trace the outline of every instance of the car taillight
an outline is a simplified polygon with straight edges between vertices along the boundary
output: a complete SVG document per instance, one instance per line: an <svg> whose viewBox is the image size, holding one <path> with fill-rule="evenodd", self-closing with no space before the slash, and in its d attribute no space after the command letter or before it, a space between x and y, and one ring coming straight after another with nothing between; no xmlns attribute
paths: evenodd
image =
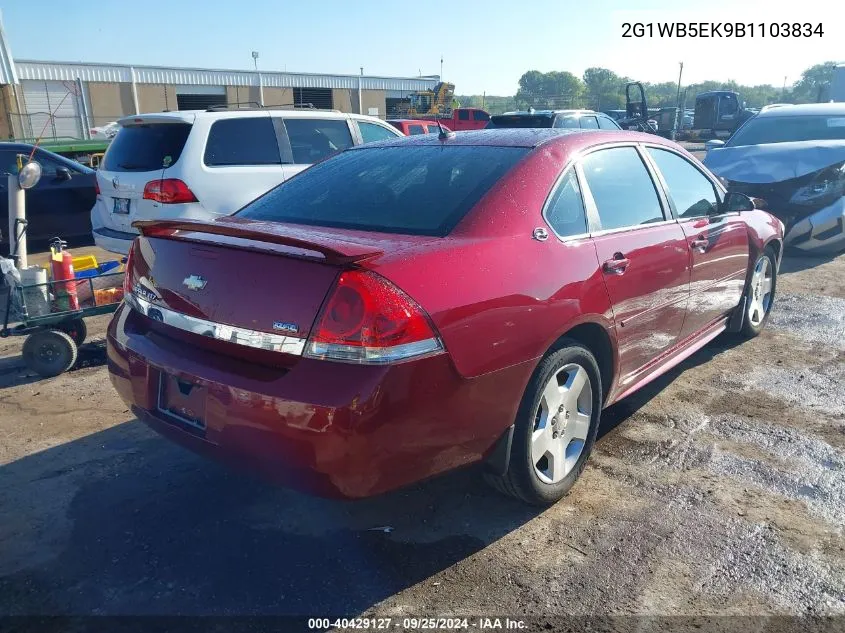
<svg viewBox="0 0 845 633"><path fill-rule="evenodd" d="M131 281L132 277L132 269L135 244L133 240L128 252L124 269L123 289L124 297L128 300L130 297L132 289L132 285Z"/></svg>
<svg viewBox="0 0 845 633"><path fill-rule="evenodd" d="M197 202L197 199L188 186L182 181L178 179L158 179L147 183L144 189L143 198L165 204L171 204Z"/></svg>
<svg viewBox="0 0 845 633"><path fill-rule="evenodd" d="M382 364L401 361L442 352L444 348L425 312L415 301L387 280L371 272L353 270L342 273L318 320L305 348L304 356L360 364Z"/></svg>

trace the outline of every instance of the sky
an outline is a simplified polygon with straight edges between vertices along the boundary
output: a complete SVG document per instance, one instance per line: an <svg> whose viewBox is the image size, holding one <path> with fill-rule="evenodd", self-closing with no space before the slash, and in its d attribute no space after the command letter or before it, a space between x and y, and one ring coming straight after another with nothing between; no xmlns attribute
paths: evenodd
<svg viewBox="0 0 845 633"><path fill-rule="evenodd" d="M0 0L3 21L13 58L237 69L253 68L252 51L259 51L258 69L357 75L361 66L368 75L407 76L439 74L442 55L444 79L456 84L456 94L513 95L525 70L568 71L580 76L587 67L602 66L634 79L653 82L678 80L679 62L684 62L683 85L709 80L735 80L742 84L792 84L808 66L825 61L845 62L844 27L834 0L701 0L697 2L678 0L580 0L576 2L533 0L529 2L461 0L437 3L399 3L393 1L287 0L145 0L141 2L72 2L65 0ZM824 26L822 38L775 39L759 37L738 39L622 38L623 22L808 22Z"/></svg>

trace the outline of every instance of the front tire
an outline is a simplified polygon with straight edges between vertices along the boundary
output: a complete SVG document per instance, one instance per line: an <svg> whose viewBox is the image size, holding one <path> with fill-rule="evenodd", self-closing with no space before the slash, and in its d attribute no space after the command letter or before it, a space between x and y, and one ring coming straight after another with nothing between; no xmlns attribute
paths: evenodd
<svg viewBox="0 0 845 633"><path fill-rule="evenodd" d="M758 336L767 323L774 301L777 282L777 276L776 261L774 253L771 249L766 249L762 255L756 261L747 285L745 311L740 336L749 339Z"/></svg>
<svg viewBox="0 0 845 633"><path fill-rule="evenodd" d="M602 402L601 378L597 362L591 351L574 341L566 340L563 347L550 354L540 363L526 389L516 419L508 469L504 475L486 475L489 482L499 491L534 505L551 505L567 494L581 474L594 444L599 425Z"/></svg>

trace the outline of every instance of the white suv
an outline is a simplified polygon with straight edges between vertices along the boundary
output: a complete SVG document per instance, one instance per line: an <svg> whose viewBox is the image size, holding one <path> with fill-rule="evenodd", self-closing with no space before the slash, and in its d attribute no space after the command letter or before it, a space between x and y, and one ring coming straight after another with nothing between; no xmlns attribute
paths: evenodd
<svg viewBox="0 0 845 633"><path fill-rule="evenodd" d="M97 198L91 213L94 240L97 246L116 253L126 254L137 232L131 225L136 220L159 219L205 219L233 213L262 194L314 163L336 152L354 145L403 136L398 130L374 117L323 110L249 109L167 112L129 116L118 121L120 129L106 152L97 174Z"/></svg>

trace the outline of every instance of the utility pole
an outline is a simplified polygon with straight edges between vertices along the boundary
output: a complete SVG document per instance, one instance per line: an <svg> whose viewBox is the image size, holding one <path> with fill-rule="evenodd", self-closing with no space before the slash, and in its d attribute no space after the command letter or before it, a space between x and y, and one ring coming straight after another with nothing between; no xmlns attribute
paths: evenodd
<svg viewBox="0 0 845 633"><path fill-rule="evenodd" d="M781 101L785 101L785 95L787 79L787 76L785 76L783 85Z"/></svg>
<svg viewBox="0 0 845 633"><path fill-rule="evenodd" d="M440 80L443 81L443 56L441 53L440 68Z"/></svg>
<svg viewBox="0 0 845 633"><path fill-rule="evenodd" d="M254 63L254 67L257 72L257 66L257 62L259 55L258 51L252 51L252 56Z"/></svg>
<svg viewBox="0 0 845 633"><path fill-rule="evenodd" d="M676 110L675 122L674 123L672 133L673 140L676 133L680 126L682 120L681 105L681 96L682 74L684 64L682 60L679 64L680 67L677 91Z"/></svg>

